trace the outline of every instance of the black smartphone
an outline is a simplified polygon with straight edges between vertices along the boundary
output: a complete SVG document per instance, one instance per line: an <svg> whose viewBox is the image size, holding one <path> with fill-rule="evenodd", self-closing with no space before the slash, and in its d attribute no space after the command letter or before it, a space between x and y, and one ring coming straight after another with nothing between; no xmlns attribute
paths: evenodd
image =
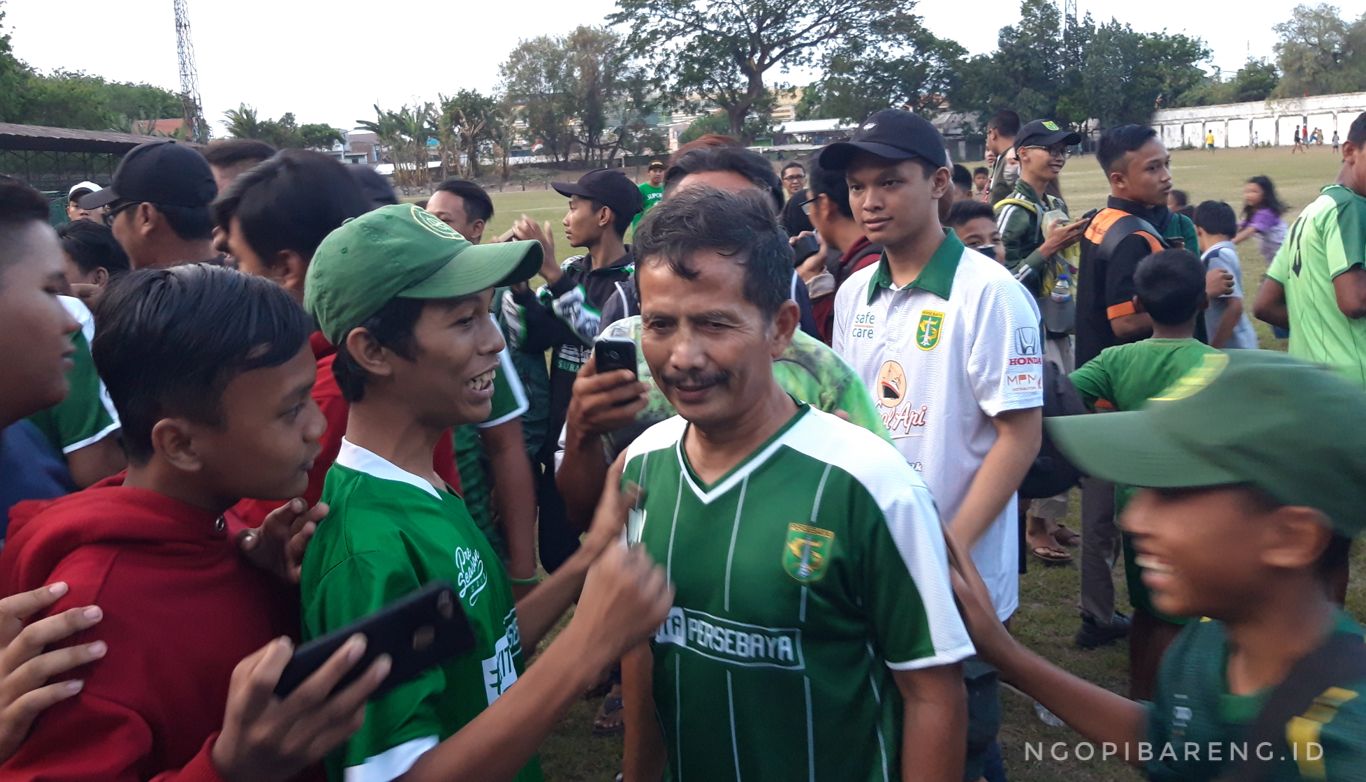
<svg viewBox="0 0 1366 782"><path fill-rule="evenodd" d="M474 648L475 636L456 594L449 582L435 581L348 626L300 646L282 672L274 691L278 697L286 697L316 671L354 634L364 634L367 644L363 656L336 685L333 692L343 689L365 672L376 658L383 654L391 656L392 664L389 674L370 697L376 697L414 678L428 668Z"/></svg>
<svg viewBox="0 0 1366 782"><path fill-rule="evenodd" d="M799 266L814 254L819 251L820 247L819 239L814 235L809 234L800 238L793 244L794 264Z"/></svg>
<svg viewBox="0 0 1366 782"><path fill-rule="evenodd" d="M637 374L638 369L635 343L630 339L607 337L599 337L594 344L594 353L596 370L598 374L624 369L629 370L633 375Z"/></svg>

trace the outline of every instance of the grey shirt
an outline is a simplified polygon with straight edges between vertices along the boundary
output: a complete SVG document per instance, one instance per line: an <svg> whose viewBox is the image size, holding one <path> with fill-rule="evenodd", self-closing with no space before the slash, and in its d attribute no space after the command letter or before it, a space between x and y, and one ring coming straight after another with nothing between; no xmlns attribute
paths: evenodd
<svg viewBox="0 0 1366 782"><path fill-rule="evenodd" d="M1220 322L1232 301L1236 298L1238 307L1242 308L1244 297L1239 256L1233 243L1228 241L1216 243L1203 254L1202 259L1208 269L1220 269L1230 272L1233 277L1233 290L1230 294L1211 300L1205 314L1207 332L1212 340L1216 333ZM1227 343L1220 347L1227 349L1254 349L1258 347L1257 337L1253 325L1244 311L1240 316Z"/></svg>

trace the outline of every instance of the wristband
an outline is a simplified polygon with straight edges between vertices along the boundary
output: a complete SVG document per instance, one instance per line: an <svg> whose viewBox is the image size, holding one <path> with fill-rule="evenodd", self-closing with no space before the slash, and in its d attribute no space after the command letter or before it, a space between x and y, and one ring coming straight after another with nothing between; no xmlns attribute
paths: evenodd
<svg viewBox="0 0 1366 782"><path fill-rule="evenodd" d="M531 586L538 585L542 580L541 575L533 575L532 577L526 578L518 578L510 576L507 578L512 586Z"/></svg>

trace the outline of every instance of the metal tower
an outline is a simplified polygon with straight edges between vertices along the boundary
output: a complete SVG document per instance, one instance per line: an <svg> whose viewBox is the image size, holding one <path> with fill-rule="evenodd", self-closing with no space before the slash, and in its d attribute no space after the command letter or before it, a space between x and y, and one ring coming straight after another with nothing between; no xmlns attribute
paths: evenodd
<svg viewBox="0 0 1366 782"><path fill-rule="evenodd" d="M175 23L177 36L180 87L184 122L191 140L198 143L207 142L207 123L203 117L199 92L197 72L191 35L187 4L187 0L174 0Z"/></svg>
<svg viewBox="0 0 1366 782"><path fill-rule="evenodd" d="M1077 15L1077 4L1076 0L1062 0L1062 28L1065 33L1069 25L1073 23Z"/></svg>

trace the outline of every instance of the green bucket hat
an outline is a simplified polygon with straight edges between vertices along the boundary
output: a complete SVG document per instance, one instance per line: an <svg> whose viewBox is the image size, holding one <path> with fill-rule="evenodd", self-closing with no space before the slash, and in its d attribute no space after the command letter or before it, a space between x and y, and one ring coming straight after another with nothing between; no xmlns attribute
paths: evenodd
<svg viewBox="0 0 1366 782"><path fill-rule="evenodd" d="M470 295L497 286L525 281L539 270L544 252L537 241L524 241L474 245L431 214L411 203L385 206L349 220L326 236L310 261L305 282L304 306L317 321L325 337L337 346L348 334L394 298L443 299Z"/></svg>
<svg viewBox="0 0 1366 782"><path fill-rule="evenodd" d="M1328 368L1307 364L1281 353L1258 350L1235 350L1207 355L1203 363L1138 411L1047 419L1048 431L1059 448L1082 471L1108 481L1149 488L1198 488L1245 484L1255 486L1283 504L1312 507L1328 515L1335 530L1353 538L1361 532L1366 516L1366 393Z"/></svg>

